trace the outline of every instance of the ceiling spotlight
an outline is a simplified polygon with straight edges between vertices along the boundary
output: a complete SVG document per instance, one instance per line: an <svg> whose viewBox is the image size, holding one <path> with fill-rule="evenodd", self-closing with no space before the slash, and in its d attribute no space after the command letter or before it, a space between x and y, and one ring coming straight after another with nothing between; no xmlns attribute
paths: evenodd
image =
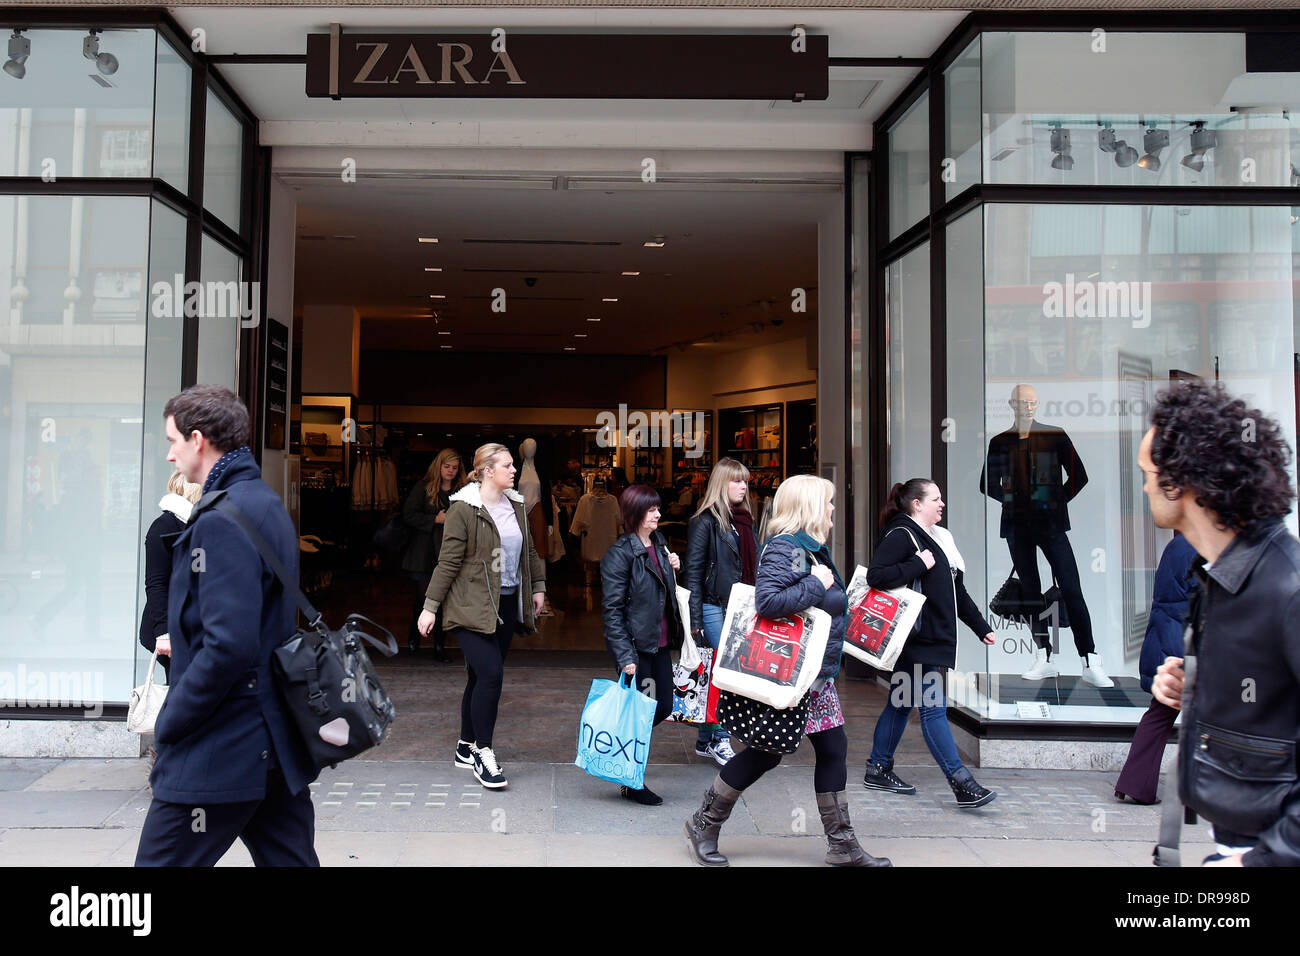
<svg viewBox="0 0 1300 956"><path fill-rule="evenodd" d="M1062 128L1059 124L1053 124L1050 143L1051 150L1054 155L1050 165L1054 169L1066 171L1071 170L1074 164L1071 154L1070 131Z"/></svg>
<svg viewBox="0 0 1300 956"><path fill-rule="evenodd" d="M113 54L106 52L101 53L99 49L99 30L92 29L83 41L83 57L94 61L99 72L106 76L113 75L119 67L119 61Z"/></svg>
<svg viewBox="0 0 1300 956"><path fill-rule="evenodd" d="M1144 155L1138 162L1139 167L1153 171L1159 171L1161 167L1161 161L1159 157L1159 151L1169 146L1170 139L1169 132L1163 129L1149 129L1144 133L1143 144Z"/></svg>
<svg viewBox="0 0 1300 956"><path fill-rule="evenodd" d="M644 242L642 247L655 248L662 248L665 244L665 238L661 235L656 235L651 239Z"/></svg>
<svg viewBox="0 0 1300 956"><path fill-rule="evenodd" d="M1108 126L1101 130L1099 137L1099 147L1102 152L1110 153L1114 155L1117 167L1125 168L1131 166L1139 159L1136 149L1128 145L1126 141L1117 139L1114 129Z"/></svg>
<svg viewBox="0 0 1300 956"><path fill-rule="evenodd" d="M1205 129L1204 121L1197 121L1192 124L1193 128L1190 139L1191 151L1181 161L1182 165L1194 171L1199 172L1203 169L1206 152L1217 145L1217 138L1214 131Z"/></svg>
<svg viewBox="0 0 1300 956"><path fill-rule="evenodd" d="M20 30L15 29L9 39L8 48L8 59L2 67L5 73L16 79L23 79L26 73L25 64L30 54L30 39L23 36Z"/></svg>

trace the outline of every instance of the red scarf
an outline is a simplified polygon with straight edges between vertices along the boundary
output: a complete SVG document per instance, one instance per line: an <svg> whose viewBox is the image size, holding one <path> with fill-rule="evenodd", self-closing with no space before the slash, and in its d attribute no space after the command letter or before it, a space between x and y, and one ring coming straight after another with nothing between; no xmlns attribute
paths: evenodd
<svg viewBox="0 0 1300 956"><path fill-rule="evenodd" d="M731 521L738 534L741 563L741 582L754 586L757 560L757 549L756 540L753 530L753 516L749 511L733 507L730 513Z"/></svg>

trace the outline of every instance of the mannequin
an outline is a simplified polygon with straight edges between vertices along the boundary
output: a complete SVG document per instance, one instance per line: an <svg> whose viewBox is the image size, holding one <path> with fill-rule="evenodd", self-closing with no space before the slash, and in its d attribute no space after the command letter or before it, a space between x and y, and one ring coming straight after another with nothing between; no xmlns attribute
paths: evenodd
<svg viewBox="0 0 1300 956"><path fill-rule="evenodd" d="M532 438L526 438L519 447L522 463L516 478L516 488L523 496L533 542L539 556L545 561L549 556L549 534L552 520L548 514L550 494L549 481L543 480L539 473L536 462L538 443Z"/></svg>

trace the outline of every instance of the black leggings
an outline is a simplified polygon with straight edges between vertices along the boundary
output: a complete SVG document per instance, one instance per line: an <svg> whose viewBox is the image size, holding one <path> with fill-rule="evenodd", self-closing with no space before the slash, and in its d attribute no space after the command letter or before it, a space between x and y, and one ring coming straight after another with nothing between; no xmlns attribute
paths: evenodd
<svg viewBox="0 0 1300 956"><path fill-rule="evenodd" d="M660 725L672 712L673 696L672 667L669 650L665 647L650 655L638 653L636 678L635 682L638 690L656 700L656 708L654 718L654 726Z"/></svg>
<svg viewBox="0 0 1300 956"><path fill-rule="evenodd" d="M491 747L503 682L503 665L513 637L517 618L519 597L517 593L500 596L498 613L501 621L494 634L485 634L462 628L453 629L452 633L465 656L468 676L461 707L461 739L483 747Z"/></svg>
<svg viewBox="0 0 1300 956"><path fill-rule="evenodd" d="M839 727L806 735L815 752L814 788L816 793L837 793L845 790L847 783L847 737L844 727ZM780 763L782 755L747 746L721 768L720 776L726 784L736 790L745 790L762 776Z"/></svg>

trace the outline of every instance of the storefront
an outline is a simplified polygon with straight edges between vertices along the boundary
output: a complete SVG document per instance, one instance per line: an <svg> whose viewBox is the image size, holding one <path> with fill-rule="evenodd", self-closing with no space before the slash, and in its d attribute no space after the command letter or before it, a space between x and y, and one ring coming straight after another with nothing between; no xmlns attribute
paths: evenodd
<svg viewBox="0 0 1300 956"><path fill-rule="evenodd" d="M124 753L135 743L115 724L146 663L135 641L143 582L141 542L166 478L159 411L166 398L193 381L229 383L249 402L265 476L297 511L300 471L352 419L373 447L390 431L531 424L556 433L621 403L563 396L564 355L546 358L531 405L574 415L456 414L444 392L395 389L402 341L364 355L354 313L330 312L295 289L295 194L360 169L360 183L444 179L477 188L629 190L652 153L665 186L806 203L813 261L805 270L814 322L796 372L772 372L689 390L710 368L706 358L675 379L670 353L660 390L627 403L631 409L708 412L712 460L736 447L774 477L811 469L832 480L852 522L837 530L836 553L846 567L869 560L877 512L892 481L931 475L941 484L973 598L993 614L1000 641L990 649L965 635L951 685L955 717L984 764L1081 766L1110 764L1146 703L1136 671L1155 565L1167 537L1150 523L1134 458L1151 400L1163 383L1188 375L1220 379L1280 419L1294 444L1300 139L1297 46L1277 40L1282 21L1267 15L1027 15L870 11L787 11L730 11L737 30L797 45L801 30L831 78L827 89L740 89L735 96L773 100L766 112L639 114L625 124L617 100L571 99L560 70L539 96L531 127L481 88L446 101L447 129L417 129L402 113L441 82L508 85L528 73L526 42L506 61L486 46L472 68L450 35L472 30L465 11L443 42L389 64L363 56L350 78L408 83L391 102L312 71L310 42L329 51L328 21L252 8L167 13L88 8L7 12L10 63L1 82L0 266L9 307L0 342L0 386L5 394L0 616L9 624L0 659L3 731L21 753ZM1045 619L1057 674L1035 673L1033 630L1008 601L1034 550L1042 592L1057 584L1056 620ZM999 464L997 435L1016 429L1017 415L1068 435L1071 456L1018 470ZM711 35L720 21L705 10L653 25L626 9L608 19L621 34ZM520 35L593 33L587 18L536 10L520 12ZM258 16L297 44L244 56L232 41ZM330 328L358 337L334 371L302 352ZM1015 499L1064 498L1050 535L1017 517ZM431 39L391 10L366 21L368 31ZM303 100L301 117L248 106L289 88ZM675 460L627 453L627 462L672 483ZM796 417L800 434L815 436L816 458L793 462ZM905 28L887 57L873 16ZM1088 622L1098 666L1091 682L1081 677ZM339 448L339 475L348 482L361 447Z"/></svg>
<svg viewBox="0 0 1300 956"><path fill-rule="evenodd" d="M872 257L853 323L883 375L854 384L861 443L889 451L868 465L856 461L860 483L878 490L916 475L934 475L948 503L945 520L966 558L966 587L997 628L998 643L961 642L952 689L953 714L986 765L1108 767L1123 757L1133 724L1149 701L1136 680L1156 563L1171 534L1153 526L1136 455L1156 392L1172 381L1191 377L1218 380L1279 421L1293 448L1296 436L1300 149L1295 94L1283 91L1300 67L1295 40L1226 14L1214 22L1109 16L1103 30L1092 16L977 17L948 39L922 74L876 125ZM1054 648L1050 666L1036 653L1035 630ZM1043 604L1016 600L1020 590L1050 594Z"/></svg>

